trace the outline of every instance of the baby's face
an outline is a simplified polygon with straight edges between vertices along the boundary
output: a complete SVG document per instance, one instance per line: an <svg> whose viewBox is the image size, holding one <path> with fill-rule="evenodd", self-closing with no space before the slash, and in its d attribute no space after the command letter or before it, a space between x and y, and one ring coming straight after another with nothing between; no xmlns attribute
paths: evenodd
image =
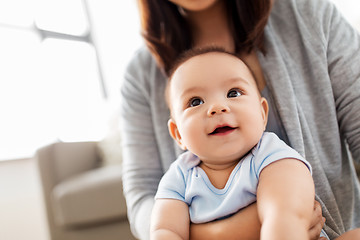
<svg viewBox="0 0 360 240"><path fill-rule="evenodd" d="M224 53L210 52L189 59L178 68L173 75L169 89L172 115L173 119L169 121L169 127L171 133L171 128L175 128L172 134L180 146L189 150L198 156L202 161L210 163L226 163L230 161L236 161L248 152L260 139L265 128L267 120L267 103L265 99L260 97L254 78L244 63L235 57ZM174 122L172 127L170 121Z"/></svg>

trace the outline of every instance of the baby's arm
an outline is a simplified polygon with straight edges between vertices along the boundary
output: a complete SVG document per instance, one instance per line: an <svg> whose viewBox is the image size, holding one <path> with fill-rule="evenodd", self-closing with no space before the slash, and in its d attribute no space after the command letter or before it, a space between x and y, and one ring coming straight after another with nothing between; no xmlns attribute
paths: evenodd
<svg viewBox="0 0 360 240"><path fill-rule="evenodd" d="M175 240L180 239L189 239L189 233L190 221L188 205L180 200L170 199L156 199L152 212L150 231L150 239L152 240L169 239L173 239Z"/></svg>
<svg viewBox="0 0 360 240"><path fill-rule="evenodd" d="M220 220L199 224L190 224L190 239L197 240L212 240L225 239L230 240L235 239L239 239L239 237L244 240L260 240L260 231L261 227L258 215L257 204L256 202L249 206L240 210L239 212L228 218ZM322 216L322 211L320 203L314 200L314 208L312 214L312 218L311 225L308 230L309 234L311 240L319 240L320 233L325 221Z"/></svg>
<svg viewBox="0 0 360 240"><path fill-rule="evenodd" d="M309 170L303 162L293 159L284 159L272 163L263 169L260 175L257 196L259 217L262 224L261 233L261 239L272 240L293 239L291 240L302 239L309 239L309 235L308 230L310 225L314 202L315 193L313 180Z"/></svg>

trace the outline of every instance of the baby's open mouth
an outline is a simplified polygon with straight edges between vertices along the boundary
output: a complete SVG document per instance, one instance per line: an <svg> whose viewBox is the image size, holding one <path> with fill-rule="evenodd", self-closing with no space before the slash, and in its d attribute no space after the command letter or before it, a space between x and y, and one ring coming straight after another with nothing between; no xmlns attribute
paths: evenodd
<svg viewBox="0 0 360 240"><path fill-rule="evenodd" d="M222 126L224 127L219 127L214 130L214 131L209 134L210 135L218 134L222 134L230 132L237 128L235 128L228 126Z"/></svg>

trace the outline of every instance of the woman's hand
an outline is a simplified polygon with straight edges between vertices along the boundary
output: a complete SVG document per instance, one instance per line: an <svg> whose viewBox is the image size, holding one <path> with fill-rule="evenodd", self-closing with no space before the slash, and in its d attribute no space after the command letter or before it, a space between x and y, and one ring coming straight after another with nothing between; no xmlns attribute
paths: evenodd
<svg viewBox="0 0 360 240"><path fill-rule="evenodd" d="M321 206L319 202L315 201L314 204L314 208L311 222L309 232L310 240L319 240L323 238L321 238L319 239L320 234L322 229L325 222L325 218L322 215L322 210Z"/></svg>
<svg viewBox="0 0 360 240"><path fill-rule="evenodd" d="M261 227L260 222L258 215L256 202L241 210L237 213L230 217L225 219L201 224L191 224L190 229L190 240L198 240L205 239L209 240L214 239L238 239L241 235L241 239L248 240L260 240L260 231ZM314 206L309 234L311 240L319 240L320 233L326 219L322 217L322 211L321 206L319 202L315 201Z"/></svg>

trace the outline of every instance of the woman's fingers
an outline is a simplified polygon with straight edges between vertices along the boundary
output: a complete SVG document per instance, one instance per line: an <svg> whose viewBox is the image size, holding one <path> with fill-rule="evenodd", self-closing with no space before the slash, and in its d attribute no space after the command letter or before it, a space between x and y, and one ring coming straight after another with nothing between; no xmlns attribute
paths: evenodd
<svg viewBox="0 0 360 240"><path fill-rule="evenodd" d="M318 201L314 201L314 208L312 220L310 225L311 227L309 228L311 228L316 225L320 222L322 222L322 209L320 203Z"/></svg>
<svg viewBox="0 0 360 240"><path fill-rule="evenodd" d="M321 206L319 202L315 201L314 205L314 209L312 218L309 231L310 239L312 240L316 240L321 239L323 238L319 238L321 231L325 222L325 218L323 217L322 216L322 210Z"/></svg>

